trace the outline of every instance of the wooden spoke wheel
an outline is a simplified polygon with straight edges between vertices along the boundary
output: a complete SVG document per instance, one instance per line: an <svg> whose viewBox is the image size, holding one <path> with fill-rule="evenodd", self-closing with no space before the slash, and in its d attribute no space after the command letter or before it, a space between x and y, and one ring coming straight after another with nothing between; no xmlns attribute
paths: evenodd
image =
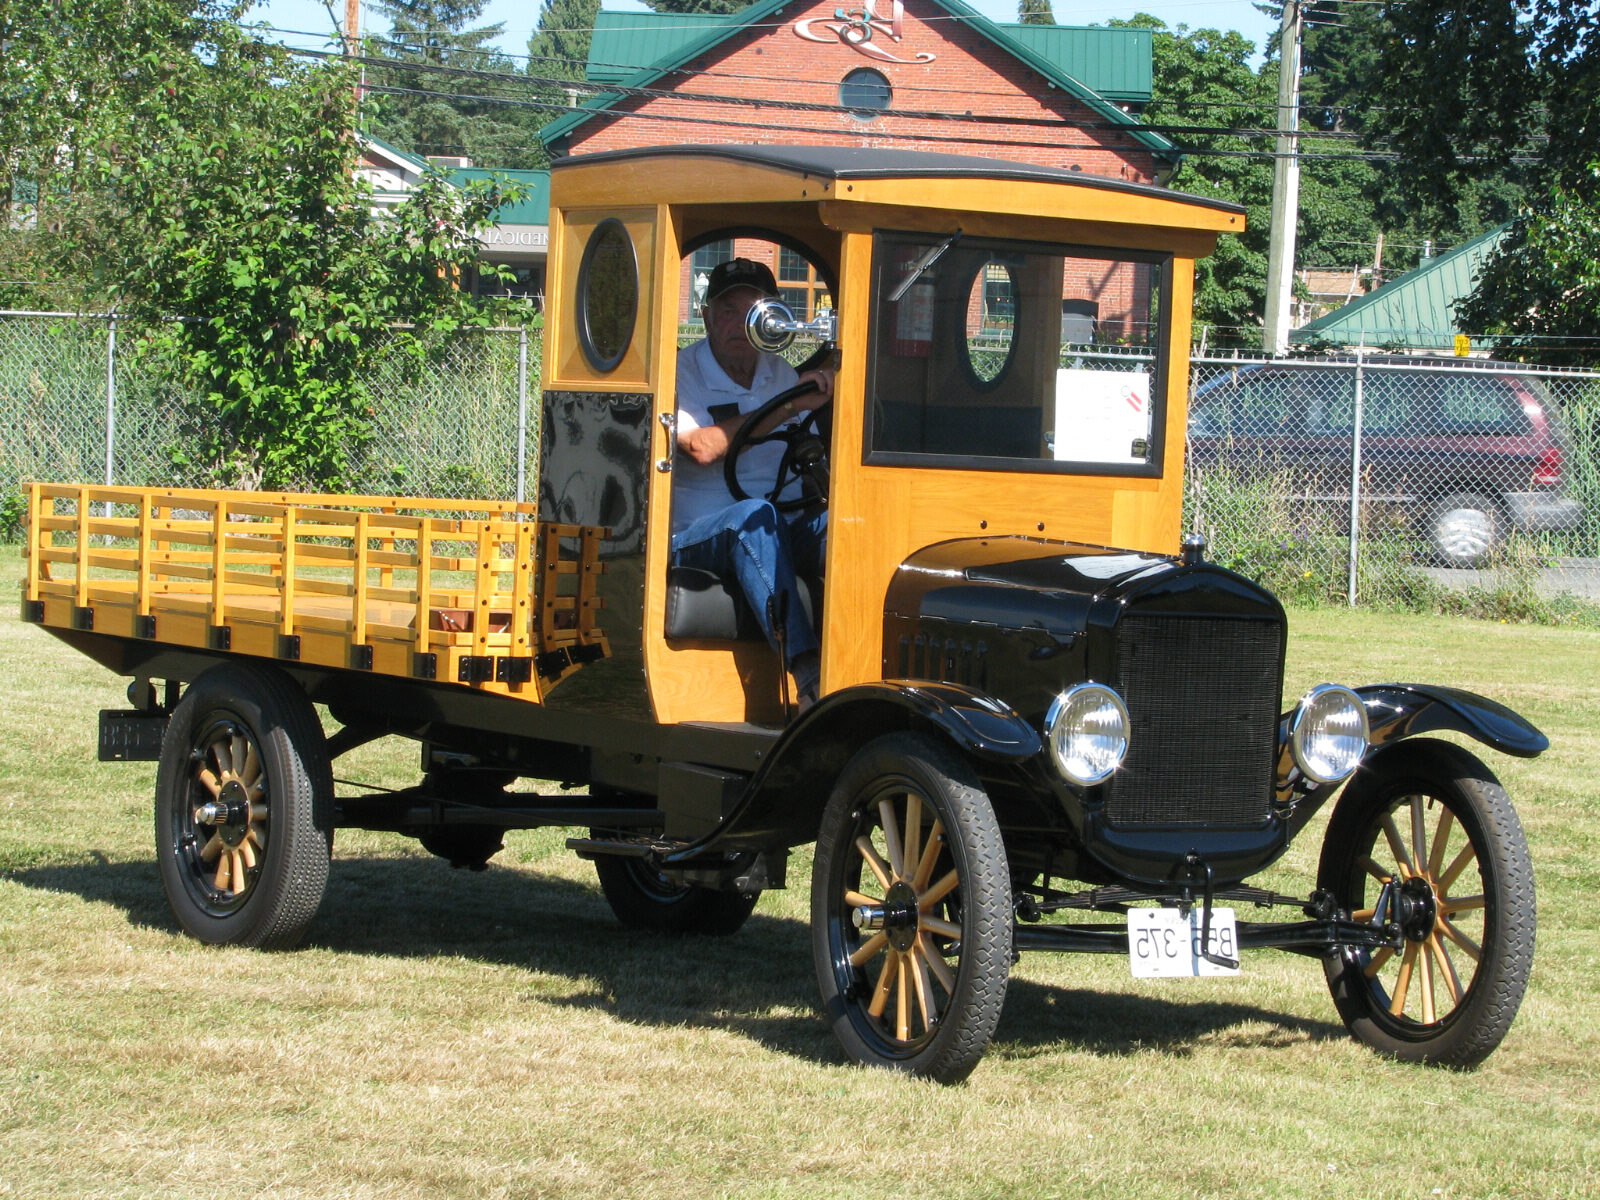
<svg viewBox="0 0 1600 1200"><path fill-rule="evenodd" d="M169 720L158 771L155 819L158 862L169 903L181 927L201 941L281 949L298 941L319 905L326 882L331 841L332 780L324 739L311 702L288 678L273 670L232 663L210 669L191 685Z"/></svg>
<svg viewBox="0 0 1600 1200"><path fill-rule="evenodd" d="M682 883L666 877L644 858L602 855L594 859L602 891L618 920L626 927L658 933L724 936L736 932L749 919L760 893L745 893Z"/></svg>
<svg viewBox="0 0 1600 1200"><path fill-rule="evenodd" d="M1401 938L1398 949L1345 949L1324 961L1330 986L1342 1018L1358 1040L1403 1060L1470 1068L1498 1047L1517 1012L1531 966L1536 924L1534 885L1525 839L1509 800L1487 768L1469 752L1443 742L1422 740L1402 743L1380 753L1350 783L1332 816L1322 854L1319 882L1355 920L1397 926Z"/></svg>
<svg viewBox="0 0 1600 1200"><path fill-rule="evenodd" d="M894 734L868 744L846 765L825 811L817 844L812 893L813 944L822 1002L836 1036L854 1060L949 1082L965 1079L983 1055L1000 1016L1012 957L1011 893L1004 849L990 802L969 765L932 738L916 734Z"/></svg>

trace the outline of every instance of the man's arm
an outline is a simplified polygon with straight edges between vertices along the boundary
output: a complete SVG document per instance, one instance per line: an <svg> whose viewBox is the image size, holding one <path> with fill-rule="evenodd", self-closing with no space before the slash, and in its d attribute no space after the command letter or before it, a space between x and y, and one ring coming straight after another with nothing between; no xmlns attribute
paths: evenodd
<svg viewBox="0 0 1600 1200"><path fill-rule="evenodd" d="M710 465L724 457L734 435L745 420L746 415L737 415L712 424L681 432L677 436L678 447L700 465ZM764 436L802 412L812 411L826 403L831 397L834 372L830 367L806 372L798 378L799 383L811 383L815 390L799 395L777 409L752 432L752 436Z"/></svg>

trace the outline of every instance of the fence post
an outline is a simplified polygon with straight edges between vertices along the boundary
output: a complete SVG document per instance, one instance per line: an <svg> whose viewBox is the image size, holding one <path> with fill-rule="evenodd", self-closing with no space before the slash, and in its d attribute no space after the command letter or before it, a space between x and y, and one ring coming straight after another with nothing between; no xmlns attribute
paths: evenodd
<svg viewBox="0 0 1600 1200"><path fill-rule="evenodd" d="M518 388L517 460L516 475L516 499L519 504L525 502L526 481L525 474L528 404L527 389L527 356L528 346L527 331L524 327L519 329L517 384Z"/></svg>
<svg viewBox="0 0 1600 1200"><path fill-rule="evenodd" d="M1357 565L1359 546L1360 483L1361 479L1364 387L1364 345L1357 350L1355 374L1355 387L1351 458L1351 493L1348 555L1347 604L1354 608L1357 598Z"/></svg>
<svg viewBox="0 0 1600 1200"><path fill-rule="evenodd" d="M116 386L115 382L116 318L113 314L108 317L108 330L106 356L105 385L106 406L105 417L104 484L109 487L114 483L115 405Z"/></svg>

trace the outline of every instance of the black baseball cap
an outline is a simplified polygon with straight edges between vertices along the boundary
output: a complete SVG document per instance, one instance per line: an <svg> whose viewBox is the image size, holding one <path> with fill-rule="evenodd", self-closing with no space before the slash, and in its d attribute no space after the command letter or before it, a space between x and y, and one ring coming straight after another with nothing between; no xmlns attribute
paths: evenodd
<svg viewBox="0 0 1600 1200"><path fill-rule="evenodd" d="M710 275L703 304L708 305L725 293L736 288L751 288L768 297L776 297L778 292L772 272L766 265L743 257L721 263L714 267Z"/></svg>

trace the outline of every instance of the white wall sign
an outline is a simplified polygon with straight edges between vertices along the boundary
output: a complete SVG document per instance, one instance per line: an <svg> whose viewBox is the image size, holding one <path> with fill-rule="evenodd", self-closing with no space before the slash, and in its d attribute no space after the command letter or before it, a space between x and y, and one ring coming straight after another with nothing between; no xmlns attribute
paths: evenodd
<svg viewBox="0 0 1600 1200"><path fill-rule="evenodd" d="M867 0L860 8L836 8L833 21L812 18L794 22L794 32L802 39L824 43L836 40L871 58L894 63L931 63L937 55L924 51L918 52L910 58L899 57L873 38L875 33L897 44L902 40L903 5L901 0L890 0L890 14L888 18L880 17L876 10L877 0Z"/></svg>

